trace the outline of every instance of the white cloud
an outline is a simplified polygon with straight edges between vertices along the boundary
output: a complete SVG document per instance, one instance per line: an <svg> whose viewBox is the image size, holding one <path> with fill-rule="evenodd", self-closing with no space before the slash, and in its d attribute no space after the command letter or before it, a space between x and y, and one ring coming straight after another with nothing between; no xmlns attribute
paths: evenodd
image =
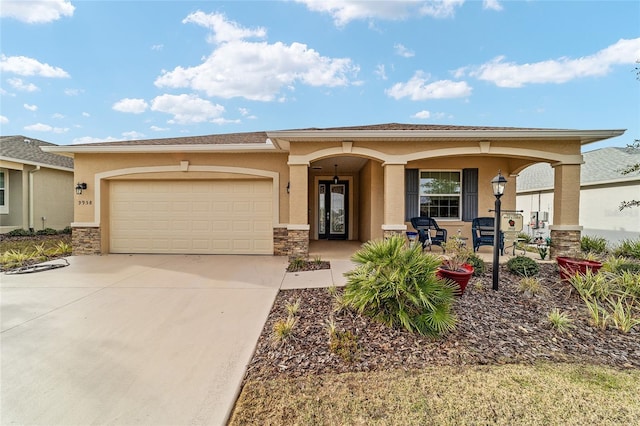
<svg viewBox="0 0 640 426"><path fill-rule="evenodd" d="M131 131L127 132L123 132L122 135L125 139L130 140L134 140L141 139L145 137L145 134L135 131Z"/></svg>
<svg viewBox="0 0 640 426"><path fill-rule="evenodd" d="M23 127L25 130L35 132L47 132L61 134L61 133L65 133L70 129L66 128L60 128L51 126L46 124L38 123L36 124L31 125Z"/></svg>
<svg viewBox="0 0 640 426"><path fill-rule="evenodd" d="M82 112L82 116L85 117L90 117L90 114L87 112Z"/></svg>
<svg viewBox="0 0 640 426"><path fill-rule="evenodd" d="M349 85L350 77L358 72L359 68L353 65L350 59L322 57L319 53L303 44L295 43L288 45L279 42L274 44L235 41L224 44L218 48L200 65L188 68L178 67L172 71L163 73L154 83L157 87L186 88L205 92L208 96L216 96L224 98L243 97L250 100L269 101L274 100L282 89L300 82L307 85L332 87Z"/></svg>
<svg viewBox="0 0 640 426"><path fill-rule="evenodd" d="M25 103L24 105L23 103L23 107L28 110L34 112L38 110L38 106L36 105L30 105Z"/></svg>
<svg viewBox="0 0 640 426"><path fill-rule="evenodd" d="M407 97L412 100L441 99L466 97L471 95L472 89L466 82L462 81L441 80L426 84L430 77L421 71L417 71L411 79L405 83L397 83L384 92L389 96L398 99Z"/></svg>
<svg viewBox="0 0 640 426"><path fill-rule="evenodd" d="M421 14L430 16L436 18L443 18L454 17L456 9L460 7L464 4L465 0L432 0L430 1L424 2L420 10Z"/></svg>
<svg viewBox="0 0 640 426"><path fill-rule="evenodd" d="M112 109L121 112L137 114L143 113L147 110L148 106L147 102L143 99L124 98L117 102L112 106Z"/></svg>
<svg viewBox="0 0 640 426"><path fill-rule="evenodd" d="M426 110L422 110L413 115L412 114L412 118L423 119L428 119L431 117L431 113L430 112Z"/></svg>
<svg viewBox="0 0 640 426"><path fill-rule="evenodd" d="M9 123L9 119L6 116L0 115L0 124L7 124Z"/></svg>
<svg viewBox="0 0 640 426"><path fill-rule="evenodd" d="M75 9L69 0L31 0L27 1L21 0L3 0L0 9L0 17L5 18L13 18L20 21L32 24L45 23L57 20L64 16L72 17Z"/></svg>
<svg viewBox="0 0 640 426"><path fill-rule="evenodd" d="M157 51L163 50L164 46L163 44L155 44L157 45L152 45L151 48L152 50Z"/></svg>
<svg viewBox="0 0 640 426"><path fill-rule="evenodd" d="M150 130L151 130L155 132L162 132L167 131L170 129L168 128L164 128L153 125L154 126L150 126Z"/></svg>
<svg viewBox="0 0 640 426"><path fill-rule="evenodd" d="M504 57L500 56L485 64L471 68L470 75L479 79L489 81L500 87L518 88L527 84L562 83L579 78L594 76L603 76L610 72L613 65L632 64L640 58L640 38L634 39L622 39L614 44L591 55L574 59L564 57L559 59L542 61L533 63L519 64L511 62L506 62Z"/></svg>
<svg viewBox="0 0 640 426"><path fill-rule="evenodd" d="M407 58L415 56L415 52L406 48L404 45L398 43L394 45L394 48L397 55Z"/></svg>
<svg viewBox="0 0 640 426"><path fill-rule="evenodd" d="M82 90L76 89L72 89L68 88L64 90L65 95L70 96L76 96L83 92Z"/></svg>
<svg viewBox="0 0 640 426"><path fill-rule="evenodd" d="M379 78L383 80L387 80L386 70L385 69L385 65L383 64L379 64L380 65L377 65L375 71L374 69L374 74L378 76Z"/></svg>
<svg viewBox="0 0 640 426"><path fill-rule="evenodd" d="M87 136L83 137L73 139L71 143L74 144L85 144L94 143L109 142L113 142L122 141L122 138L106 137L108 138L99 138Z"/></svg>
<svg viewBox="0 0 640 426"><path fill-rule="evenodd" d="M249 30L239 27L238 23L221 21L222 14L207 15L199 11L185 21L198 23L212 29L215 33L208 38L219 43L209 57L204 59L202 64L192 67L177 66L173 71L163 71L154 83L157 87L184 88L205 92L209 96L215 96L224 98L243 97L250 100L271 101L281 97L280 90L294 88L297 82L312 86L336 87L350 84L350 77L358 72L359 68L351 63L350 59L325 57L301 43L284 44L280 42L272 44L240 40L244 37L259 36L263 34L263 30Z"/></svg>
<svg viewBox="0 0 640 426"><path fill-rule="evenodd" d="M403 20L418 15L425 15L440 18L453 16L456 9L463 5L464 0L434 0L418 1L414 0L402 1L372 1L350 0L294 0L304 4L311 11L330 14L333 18L335 25L341 27L355 20Z"/></svg>
<svg viewBox="0 0 640 426"><path fill-rule="evenodd" d="M7 79L7 81L11 86L17 90L29 92L34 92L40 89L37 86L32 83L27 83L22 80L23 79L17 78L9 78L11 79Z"/></svg>
<svg viewBox="0 0 640 426"><path fill-rule="evenodd" d="M168 123L173 124L190 124L206 122L220 123L224 121L221 117L225 110L223 106L211 103L211 102L193 95L181 94L183 95L172 95L166 94L154 98L151 103L151 110L167 113L173 115L173 119L169 120Z"/></svg>
<svg viewBox="0 0 640 426"><path fill-rule="evenodd" d="M36 76L52 78L66 78L70 77L68 73L61 68L52 66L48 64L43 64L35 59L22 56L7 56L3 54L0 57L0 71L17 74L23 76Z"/></svg>
<svg viewBox="0 0 640 426"><path fill-rule="evenodd" d="M500 4L499 0L483 0L483 9L499 11L503 10L503 6Z"/></svg>
<svg viewBox="0 0 640 426"><path fill-rule="evenodd" d="M243 28L237 23L233 21L229 21L224 14L217 13L207 14L201 11L198 11L187 16L182 22L185 23L193 23L202 26L211 30L212 34L208 37L208 41L218 44L226 42L242 40L249 38L262 38L266 37L266 30L261 27L254 29Z"/></svg>
<svg viewBox="0 0 640 426"><path fill-rule="evenodd" d="M62 119L66 117L63 114L59 113L54 113L52 116L52 118L57 119Z"/></svg>

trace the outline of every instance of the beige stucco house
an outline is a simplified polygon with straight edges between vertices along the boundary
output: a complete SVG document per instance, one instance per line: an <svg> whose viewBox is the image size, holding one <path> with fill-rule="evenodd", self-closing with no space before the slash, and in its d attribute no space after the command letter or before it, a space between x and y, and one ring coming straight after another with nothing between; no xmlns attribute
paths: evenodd
<svg viewBox="0 0 640 426"><path fill-rule="evenodd" d="M42 149L75 157L75 181L88 184L82 194L76 196L73 229L76 254L121 253L160 253L269 254L307 257L310 239L341 239L365 241L411 230L410 218L421 214L436 217L441 226L470 237L472 218L489 215L495 200L490 182L499 170L509 181L502 202L504 210L516 208L516 185L513 176L532 163L547 162L555 168L554 226L551 231L557 254L578 250L580 234L579 210L581 146L624 134L624 130L566 130L397 124L275 131L50 147Z"/></svg>
<svg viewBox="0 0 640 426"><path fill-rule="evenodd" d="M73 219L74 209L73 176L73 159L68 157L49 152L44 152L40 147L56 147L56 145L43 141L22 136L1 136L0 141L0 233L4 233L17 229L30 229L35 231L46 228L61 230L69 226Z"/></svg>

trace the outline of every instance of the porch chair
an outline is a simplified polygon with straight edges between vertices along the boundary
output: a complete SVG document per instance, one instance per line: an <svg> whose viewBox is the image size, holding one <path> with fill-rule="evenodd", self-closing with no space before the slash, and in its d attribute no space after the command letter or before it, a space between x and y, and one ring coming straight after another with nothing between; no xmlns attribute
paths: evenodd
<svg viewBox="0 0 640 426"><path fill-rule="evenodd" d="M477 217L472 220L472 226L473 246L474 252L477 252L480 246L484 245L493 246L494 244L494 226L495 222L493 217ZM501 255L504 255L504 234L501 230L500 235L500 247L499 247Z"/></svg>
<svg viewBox="0 0 640 426"><path fill-rule="evenodd" d="M422 216L418 217L415 217L410 220L413 227L418 233L419 240L423 249L428 245L431 250L431 245L436 245L440 246L447 241L447 230L439 227L434 218Z"/></svg>

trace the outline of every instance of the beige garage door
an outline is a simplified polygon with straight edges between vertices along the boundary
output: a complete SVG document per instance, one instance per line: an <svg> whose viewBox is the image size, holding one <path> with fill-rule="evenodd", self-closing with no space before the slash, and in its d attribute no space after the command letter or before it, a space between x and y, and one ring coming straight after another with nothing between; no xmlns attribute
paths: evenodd
<svg viewBox="0 0 640 426"><path fill-rule="evenodd" d="M273 254L273 217L272 182L268 180L237 180L233 181L112 181L110 187L110 252L115 253L174 253L197 254Z"/></svg>

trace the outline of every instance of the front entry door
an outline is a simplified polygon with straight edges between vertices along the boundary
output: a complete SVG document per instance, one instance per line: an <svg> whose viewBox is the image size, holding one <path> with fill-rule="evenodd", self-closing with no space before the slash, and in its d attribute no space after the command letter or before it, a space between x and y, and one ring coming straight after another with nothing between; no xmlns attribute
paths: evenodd
<svg viewBox="0 0 640 426"><path fill-rule="evenodd" d="M319 198L318 202L319 224L318 229L319 239L347 239L348 235L348 181L339 181L337 184L332 181L320 181L318 190Z"/></svg>

